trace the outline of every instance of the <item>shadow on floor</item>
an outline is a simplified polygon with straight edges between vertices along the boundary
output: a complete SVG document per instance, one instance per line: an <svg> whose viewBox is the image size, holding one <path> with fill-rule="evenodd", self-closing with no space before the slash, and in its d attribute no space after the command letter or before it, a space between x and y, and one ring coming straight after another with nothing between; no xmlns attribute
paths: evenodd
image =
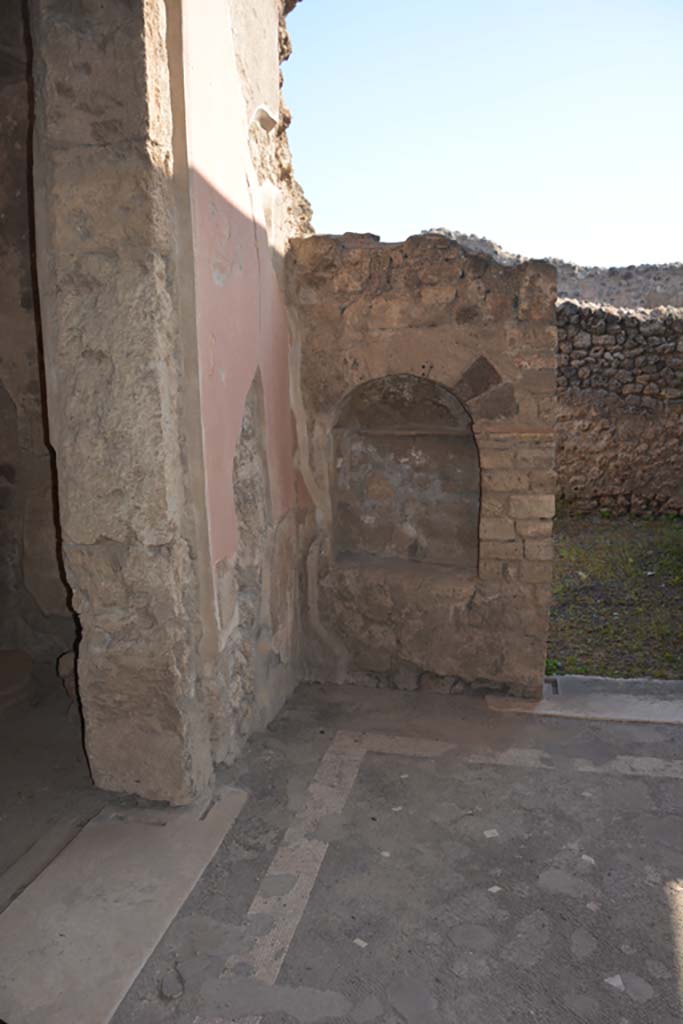
<svg viewBox="0 0 683 1024"><path fill-rule="evenodd" d="M56 684L53 691L34 704L25 702L6 709L0 717L0 909L13 893L7 891L9 871L14 867L11 886L23 875L16 870L20 861L31 854L40 842L44 845L47 862L66 844L79 827L102 807L108 796L93 788L82 744L81 725L76 709ZM27 884L31 879L30 875L40 869L37 860L21 884Z"/></svg>

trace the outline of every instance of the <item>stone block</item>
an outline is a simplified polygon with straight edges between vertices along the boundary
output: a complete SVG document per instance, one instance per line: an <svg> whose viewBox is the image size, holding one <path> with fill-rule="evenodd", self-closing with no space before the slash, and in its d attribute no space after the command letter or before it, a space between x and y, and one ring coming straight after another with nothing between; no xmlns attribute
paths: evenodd
<svg viewBox="0 0 683 1024"><path fill-rule="evenodd" d="M529 485L532 492L541 494L554 493L557 482L557 475L555 469L545 469L541 470L532 470L529 474Z"/></svg>
<svg viewBox="0 0 683 1024"><path fill-rule="evenodd" d="M482 540L488 540L505 541L514 540L516 536L514 521L508 518L502 518L496 519L482 516L480 524L480 536Z"/></svg>
<svg viewBox="0 0 683 1024"><path fill-rule="evenodd" d="M510 514L516 519L529 519L533 518L546 519L552 519L555 512L555 496L548 494L538 494L534 495L511 495L510 500Z"/></svg>
<svg viewBox="0 0 683 1024"><path fill-rule="evenodd" d="M515 452L514 445L507 445L502 448L490 448L480 444L480 462L482 470L503 470L512 471L515 459Z"/></svg>
<svg viewBox="0 0 683 1024"><path fill-rule="evenodd" d="M453 389L460 400L466 403L502 383L500 375L496 369L484 356L479 356L467 369Z"/></svg>
<svg viewBox="0 0 683 1024"><path fill-rule="evenodd" d="M481 513L482 517L489 517L493 518L506 517L509 509L509 495L505 492L493 492L489 490L481 497Z"/></svg>
<svg viewBox="0 0 683 1024"><path fill-rule="evenodd" d="M521 558L523 554L523 547L521 541L512 539L504 541L482 541L481 546L481 558L482 562L490 560L516 560Z"/></svg>
<svg viewBox="0 0 683 1024"><path fill-rule="evenodd" d="M528 490L529 482L528 474L520 472L505 470L489 470L482 473L482 482L484 489L492 491L515 492L522 492Z"/></svg>
<svg viewBox="0 0 683 1024"><path fill-rule="evenodd" d="M479 420L488 420L495 421L514 417L519 410L514 386L510 383L503 383L471 401L470 407L474 416Z"/></svg>
<svg viewBox="0 0 683 1024"><path fill-rule="evenodd" d="M539 561L552 560L554 556L554 551L552 539L527 539L524 543L524 551L527 558L533 561Z"/></svg>
<svg viewBox="0 0 683 1024"><path fill-rule="evenodd" d="M523 561L520 568L521 579L525 582L532 583L547 583L552 580L553 572L553 564L551 559L543 561Z"/></svg>
<svg viewBox="0 0 683 1024"><path fill-rule="evenodd" d="M552 536L553 528L553 521L550 519L533 519L525 520L521 519L515 521L516 530L519 536L525 538L547 538Z"/></svg>

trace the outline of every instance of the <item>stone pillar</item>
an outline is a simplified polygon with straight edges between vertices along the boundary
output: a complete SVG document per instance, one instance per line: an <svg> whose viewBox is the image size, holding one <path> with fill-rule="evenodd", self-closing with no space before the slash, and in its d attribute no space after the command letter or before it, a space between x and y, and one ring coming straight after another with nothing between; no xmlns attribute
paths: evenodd
<svg viewBox="0 0 683 1024"><path fill-rule="evenodd" d="M34 172L39 279L44 336L50 433L56 452L65 564L82 630L77 660L87 750L95 783L105 788L178 803L187 802L210 781L212 770L208 724L201 690L199 588L202 518L206 511L190 497L186 438L198 414L199 393L187 383L179 307L177 210L173 178L173 130L163 0L81 0L32 0L36 121Z"/></svg>

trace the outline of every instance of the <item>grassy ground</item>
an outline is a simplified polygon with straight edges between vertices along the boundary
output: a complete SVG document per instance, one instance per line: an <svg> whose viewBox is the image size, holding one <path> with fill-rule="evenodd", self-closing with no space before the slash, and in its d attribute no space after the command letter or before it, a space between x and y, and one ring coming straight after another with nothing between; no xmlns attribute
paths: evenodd
<svg viewBox="0 0 683 1024"><path fill-rule="evenodd" d="M612 676L648 676L683 679L683 520L587 517L558 517L555 528L555 557L553 595L547 669L548 673L585 674Z"/></svg>

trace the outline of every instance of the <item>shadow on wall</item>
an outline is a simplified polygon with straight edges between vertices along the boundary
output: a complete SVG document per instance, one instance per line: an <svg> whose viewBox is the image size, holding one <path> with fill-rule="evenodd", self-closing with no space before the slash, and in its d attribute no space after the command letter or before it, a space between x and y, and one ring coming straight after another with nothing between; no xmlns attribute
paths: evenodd
<svg viewBox="0 0 683 1024"><path fill-rule="evenodd" d="M54 456L48 431L40 310L36 276L33 188L33 109L32 50L24 5L18 3L5 6L0 14L3 53L0 94L7 115L5 143L0 154L0 208L3 227L0 243L4 273L0 293L0 492L2 523L0 530L0 709L57 681L56 664L58 656L74 647L77 629L63 565ZM73 685L73 654L60 662L69 684Z"/></svg>
<svg viewBox="0 0 683 1024"><path fill-rule="evenodd" d="M294 689L298 609L297 526L294 479L294 430L289 398L289 335L282 282L282 256L271 247L266 226L246 216L199 172L189 169L189 191L192 198L194 262L185 272L193 274L195 290L196 337L202 458L204 466L212 615L217 615L218 634L214 652L202 669L208 702L214 760L232 759L250 733L267 725ZM202 616L202 629L210 633L206 607Z"/></svg>

